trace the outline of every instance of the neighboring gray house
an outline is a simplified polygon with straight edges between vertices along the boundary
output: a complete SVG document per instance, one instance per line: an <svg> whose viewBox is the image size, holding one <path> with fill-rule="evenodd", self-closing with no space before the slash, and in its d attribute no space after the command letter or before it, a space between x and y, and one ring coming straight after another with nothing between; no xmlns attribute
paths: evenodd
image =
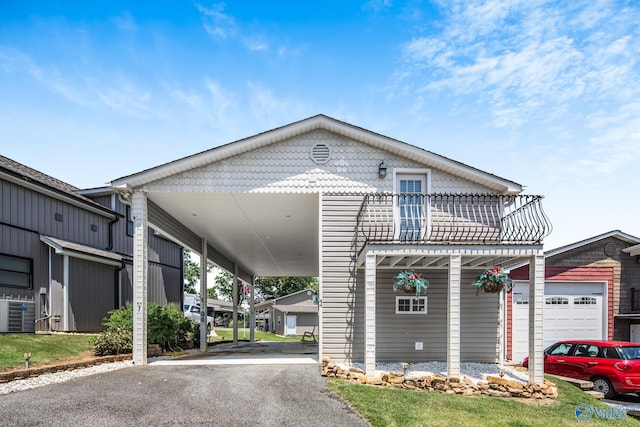
<svg viewBox="0 0 640 427"><path fill-rule="evenodd" d="M318 324L318 314L317 293L310 289L306 289L291 294L260 303L255 306L256 311L265 311L265 315L260 319L264 321L263 328L278 335L304 335L306 331L307 333L317 332Z"/></svg>
<svg viewBox="0 0 640 427"><path fill-rule="evenodd" d="M132 301L132 222L125 216L129 210L110 188L82 190L0 155L0 332L67 331L99 331L104 329L102 322L108 311ZM163 304L169 302L180 304L182 292L182 248L174 243L155 236L151 230L149 241L149 300Z"/></svg>
<svg viewBox="0 0 640 427"><path fill-rule="evenodd" d="M543 239L551 229L541 207L541 196L523 195L522 185L400 141L322 115L318 115L112 181L110 186L132 205L134 227L134 304L146 307L148 225L199 253L202 265L209 260L247 283L260 276L313 276L319 278L319 353L341 362L364 362L367 373L375 370L375 361L447 361L449 375L459 375L461 361L496 362L504 357L503 297L477 293L470 284L484 269L498 265L506 267L527 260L532 267L530 279L530 380L543 381L542 306L544 275ZM393 277L401 270L420 271L432 284L421 300L392 292ZM136 314L134 325L134 363L146 364L146 328L144 310ZM206 293L206 279L201 282L201 293Z"/></svg>

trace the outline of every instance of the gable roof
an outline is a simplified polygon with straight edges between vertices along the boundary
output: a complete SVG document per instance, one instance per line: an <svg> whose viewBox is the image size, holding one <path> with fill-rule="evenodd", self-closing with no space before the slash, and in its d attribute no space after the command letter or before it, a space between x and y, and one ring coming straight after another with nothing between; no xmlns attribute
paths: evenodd
<svg viewBox="0 0 640 427"><path fill-rule="evenodd" d="M588 245L607 238L614 237L627 243L637 245L622 250L630 254L634 247L639 249L637 255L640 255L640 238L634 236L623 232L619 230L614 230L598 235L544 252L545 259ZM526 261L509 267L510 272L511 271L529 264L530 262Z"/></svg>
<svg viewBox="0 0 640 427"><path fill-rule="evenodd" d="M630 244L640 244L640 238L631 235L618 230L614 230L586 239L551 250L545 252L545 258L551 257L601 240L612 237L616 238Z"/></svg>
<svg viewBox="0 0 640 427"><path fill-rule="evenodd" d="M170 176L215 162L318 129L323 129L358 141L389 152L444 171L495 190L505 194L518 194L524 190L522 185L426 150L386 136L320 114L299 121L242 139L133 174L113 180L110 186L115 187L133 188Z"/></svg>
<svg viewBox="0 0 640 427"><path fill-rule="evenodd" d="M72 185L27 166L4 156L0 155L0 177L21 186L29 188L33 190L55 198L64 200L72 204L99 214L104 216L115 217L116 213L94 201L78 193L80 189Z"/></svg>

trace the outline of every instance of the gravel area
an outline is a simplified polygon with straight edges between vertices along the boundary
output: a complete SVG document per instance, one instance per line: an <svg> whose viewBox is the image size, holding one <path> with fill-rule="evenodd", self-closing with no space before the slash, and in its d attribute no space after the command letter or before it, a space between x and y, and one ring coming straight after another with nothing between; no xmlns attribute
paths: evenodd
<svg viewBox="0 0 640 427"><path fill-rule="evenodd" d="M45 374L35 377L12 381L4 384L0 384L0 395L8 394L14 392L26 390L47 385L65 382L74 379L91 375L109 372L133 366L133 362L130 360L127 361L106 363L90 367L60 372Z"/></svg>
<svg viewBox="0 0 640 427"><path fill-rule="evenodd" d="M460 370L461 376L465 376L475 382L486 380L487 375L498 376L500 367L497 363L480 363L462 362ZM406 372L406 378L414 378L428 375L441 374L447 377L447 366L446 362L434 362L414 363L410 363ZM383 373L396 372L403 372L402 365L400 362L392 363L377 362L376 367L375 375L380 377ZM522 382L528 382L528 373L516 370L512 367L508 366L503 366L505 373L505 378ZM364 365L360 363L355 363L351 366L364 369ZM343 368L350 367L345 365Z"/></svg>

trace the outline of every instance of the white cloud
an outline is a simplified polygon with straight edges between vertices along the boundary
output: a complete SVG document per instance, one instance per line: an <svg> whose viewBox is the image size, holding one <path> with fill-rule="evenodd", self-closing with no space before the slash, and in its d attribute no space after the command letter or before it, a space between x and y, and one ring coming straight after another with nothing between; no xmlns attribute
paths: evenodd
<svg viewBox="0 0 640 427"><path fill-rule="evenodd" d="M138 28L135 20L129 11L124 11L118 16L111 18L111 22L118 28L122 30L129 31L136 31Z"/></svg>
<svg viewBox="0 0 640 427"><path fill-rule="evenodd" d="M225 5L221 3L218 3L209 8L203 6L199 4L195 5L201 14L202 23L205 31L213 37L224 40L230 38L235 38L237 31L237 25L234 19L230 16L223 13Z"/></svg>
<svg viewBox="0 0 640 427"><path fill-rule="evenodd" d="M637 112L636 100L640 97L640 17L640 7L632 3L622 4L614 0L600 0L596 2L561 2L545 0L457 0L452 2L443 0L439 4L443 21L430 24L425 36L415 37L403 46L405 62L402 68L396 71L390 86L393 91L408 92L419 90L420 97L440 97L457 106L457 99L474 100L488 111L492 125L498 128L516 128L533 125L557 129L559 135L566 135L578 127L585 136L585 150L567 159L568 169L576 173L583 168L594 168L603 173L611 173L638 157L638 119L630 111ZM424 102L425 109L432 103Z"/></svg>

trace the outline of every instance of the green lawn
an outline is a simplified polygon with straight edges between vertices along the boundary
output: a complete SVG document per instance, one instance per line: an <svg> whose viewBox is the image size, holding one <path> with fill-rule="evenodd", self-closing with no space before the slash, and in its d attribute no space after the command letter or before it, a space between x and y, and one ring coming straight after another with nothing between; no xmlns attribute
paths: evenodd
<svg viewBox="0 0 640 427"><path fill-rule="evenodd" d="M361 385L334 378L329 378L328 387L344 400L374 426L510 426L552 427L571 426L640 426L640 422L628 416L622 421L615 419L598 419L594 417L587 421L578 420L575 415L576 405L583 403L599 408L607 408L604 404L581 391L576 387L565 382L549 377L559 387L559 398L551 404L534 404L522 403L513 399L504 399L481 396L468 397L435 392L418 392L406 390Z"/></svg>
<svg viewBox="0 0 640 427"><path fill-rule="evenodd" d="M272 341L293 342L300 341L301 336L289 336L285 337L270 333L258 330L255 330L255 340L266 341ZM233 340L233 328L215 328L215 331L218 337L210 337L208 342L214 342L224 340ZM245 329L239 328L238 333L238 339L243 340L249 340L250 336L250 332L249 329Z"/></svg>
<svg viewBox="0 0 640 427"><path fill-rule="evenodd" d="M24 353L31 353L31 357L30 361L32 365L45 364L56 360L65 359L78 356L86 352L92 352L93 346L90 342L90 338L95 335L75 334L68 335L64 334L4 334L0 336L0 370L4 370L21 366L25 367Z"/></svg>

